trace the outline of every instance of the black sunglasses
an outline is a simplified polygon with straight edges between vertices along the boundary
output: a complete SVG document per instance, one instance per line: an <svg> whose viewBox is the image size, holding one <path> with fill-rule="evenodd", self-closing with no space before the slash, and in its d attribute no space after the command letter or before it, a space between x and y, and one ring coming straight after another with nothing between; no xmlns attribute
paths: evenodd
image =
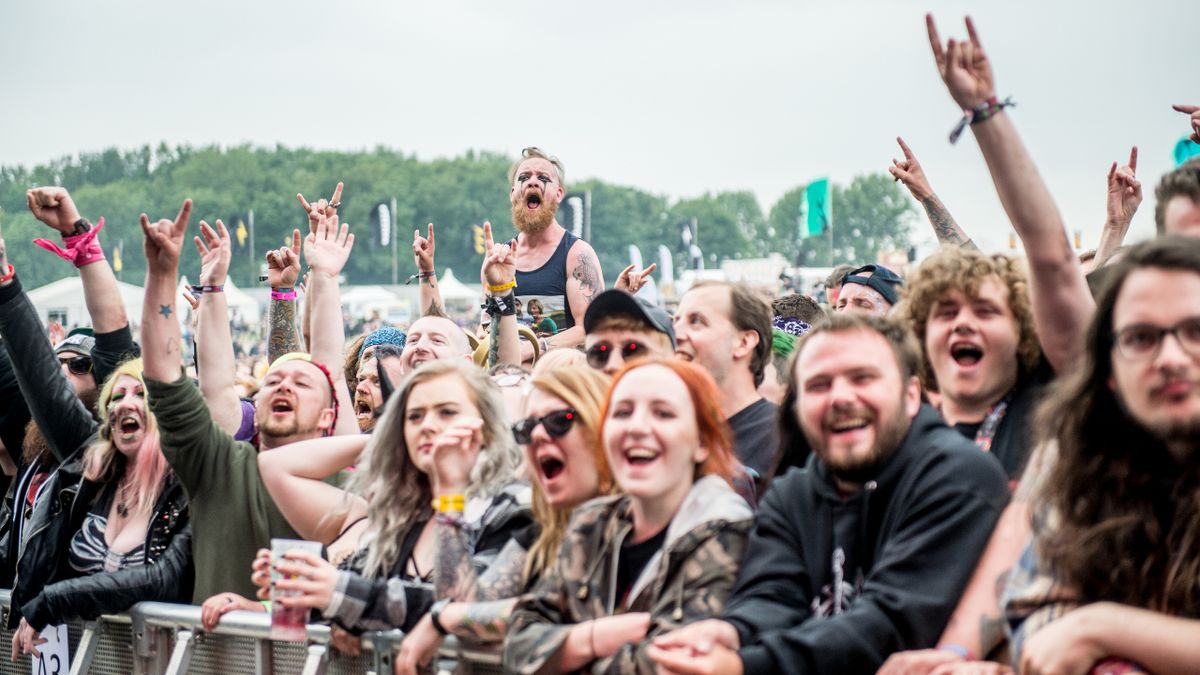
<svg viewBox="0 0 1200 675"><path fill-rule="evenodd" d="M85 375L92 372L93 365L92 358L85 356L79 356L71 359L60 359L60 364L65 364L70 373L77 375Z"/></svg>
<svg viewBox="0 0 1200 675"><path fill-rule="evenodd" d="M513 424L512 431L516 442L521 445L531 444L533 431L539 424L543 425L547 434L552 438L558 438L569 432L577 417L576 412L572 409L564 409L549 413L540 417L530 417Z"/></svg>
<svg viewBox="0 0 1200 675"><path fill-rule="evenodd" d="M597 342L585 352L588 365L594 369L601 369L606 366L617 347L607 342ZM645 346L636 341L628 341L620 345L620 352L624 360L629 360L645 351Z"/></svg>

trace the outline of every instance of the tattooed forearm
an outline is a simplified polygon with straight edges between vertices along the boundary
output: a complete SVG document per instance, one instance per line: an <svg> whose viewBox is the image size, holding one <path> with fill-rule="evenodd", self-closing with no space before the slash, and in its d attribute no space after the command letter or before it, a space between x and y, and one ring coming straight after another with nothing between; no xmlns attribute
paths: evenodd
<svg viewBox="0 0 1200 675"><path fill-rule="evenodd" d="M587 251L580 255L572 276L579 285L582 295L589 304L604 288L603 281L600 275L598 262L593 253Z"/></svg>
<svg viewBox="0 0 1200 675"><path fill-rule="evenodd" d="M477 579L469 554L470 544L462 528L439 521L436 526L437 539L438 545L434 577L436 598L450 598L457 601L472 601Z"/></svg>
<svg viewBox="0 0 1200 675"><path fill-rule="evenodd" d="M497 315L492 317L489 325L490 331L490 337L487 356L486 367L490 369L496 365L499 359L500 329L501 317Z"/></svg>
<svg viewBox="0 0 1200 675"><path fill-rule="evenodd" d="M447 627L458 637L485 641L493 641L501 639L505 636L516 600L512 598L496 601L471 603L466 606L461 620L457 626Z"/></svg>
<svg viewBox="0 0 1200 675"><path fill-rule="evenodd" d="M446 316L443 305L436 277L430 274L430 276L422 278L419 288L419 307L425 307L422 316Z"/></svg>
<svg viewBox="0 0 1200 675"><path fill-rule="evenodd" d="M515 539L510 539L495 560L479 578L472 601L489 601L516 597L522 593L525 587L524 580L524 569L527 552Z"/></svg>
<svg viewBox="0 0 1200 675"><path fill-rule="evenodd" d="M974 242L970 239L956 222L944 205L936 195L930 195L928 198L921 200L939 243L965 247L971 249L978 250Z"/></svg>
<svg viewBox="0 0 1200 675"><path fill-rule="evenodd" d="M272 363L280 356L291 352L304 351L296 325L296 300L271 300L269 312L268 351L268 361Z"/></svg>

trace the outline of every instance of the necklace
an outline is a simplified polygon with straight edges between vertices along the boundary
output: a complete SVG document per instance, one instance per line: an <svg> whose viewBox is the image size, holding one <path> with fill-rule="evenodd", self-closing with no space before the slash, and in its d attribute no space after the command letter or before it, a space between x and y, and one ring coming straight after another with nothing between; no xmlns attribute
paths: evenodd
<svg viewBox="0 0 1200 675"><path fill-rule="evenodd" d="M124 482L119 488L117 498L118 496L118 502L116 508L117 512L120 517L125 518L129 516L130 510L127 504L127 495L126 495L128 484Z"/></svg>

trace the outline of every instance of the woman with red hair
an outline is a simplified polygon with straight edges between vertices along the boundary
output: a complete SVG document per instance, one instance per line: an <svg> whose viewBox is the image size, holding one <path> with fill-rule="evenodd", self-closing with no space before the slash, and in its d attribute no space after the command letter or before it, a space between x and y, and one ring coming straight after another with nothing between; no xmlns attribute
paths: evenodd
<svg viewBox="0 0 1200 675"><path fill-rule="evenodd" d="M705 371L686 362L654 359L634 362L615 375L602 416L599 447L623 495L595 499L575 509L555 565L545 572L530 594L519 600L505 646L505 672L569 672L588 667L595 672L654 672L644 650L654 636L720 612L732 590L753 518L751 509L729 484L734 460L730 431L721 412L716 385Z"/></svg>

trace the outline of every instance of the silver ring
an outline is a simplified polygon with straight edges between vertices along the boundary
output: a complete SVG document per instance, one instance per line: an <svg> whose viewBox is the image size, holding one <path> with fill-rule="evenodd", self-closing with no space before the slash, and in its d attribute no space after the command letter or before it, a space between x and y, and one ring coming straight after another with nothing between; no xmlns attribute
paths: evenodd
<svg viewBox="0 0 1200 675"><path fill-rule="evenodd" d="M336 209L340 207L340 202L338 202L332 203L332 202L328 204L328 208L331 208Z"/></svg>

